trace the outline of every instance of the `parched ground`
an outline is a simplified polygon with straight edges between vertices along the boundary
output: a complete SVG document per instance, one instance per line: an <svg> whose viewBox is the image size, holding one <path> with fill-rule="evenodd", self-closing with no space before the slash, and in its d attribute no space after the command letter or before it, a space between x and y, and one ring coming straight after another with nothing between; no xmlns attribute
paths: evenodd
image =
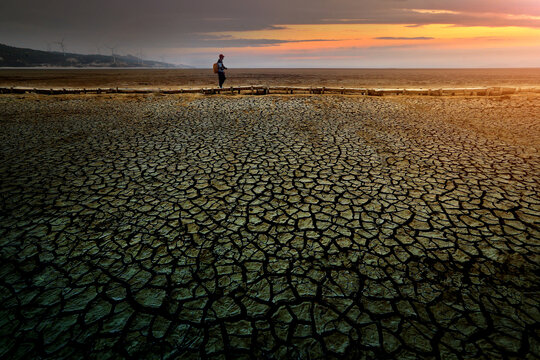
<svg viewBox="0 0 540 360"><path fill-rule="evenodd" d="M191 96L9 96L0 96L0 358L256 358L267 359L366 358L449 359L500 358L540 358L540 96L455 98L311 96Z"/></svg>

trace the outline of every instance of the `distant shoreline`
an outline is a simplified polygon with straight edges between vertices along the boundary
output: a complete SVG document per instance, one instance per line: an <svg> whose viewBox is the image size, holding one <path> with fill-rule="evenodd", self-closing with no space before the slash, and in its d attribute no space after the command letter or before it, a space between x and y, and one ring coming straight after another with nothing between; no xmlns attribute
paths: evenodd
<svg viewBox="0 0 540 360"><path fill-rule="evenodd" d="M0 67L0 70L177 70L196 70L196 68L187 68L177 67L179 68L171 67L54 67L44 66L42 67Z"/></svg>
<svg viewBox="0 0 540 360"><path fill-rule="evenodd" d="M515 70L536 69L540 69L540 66L536 66L532 67L467 67L441 68L437 67L421 68L386 68L364 67L281 67L247 67L231 68L231 70L405 70L403 71L412 70ZM0 67L0 70L210 70L206 67L192 67L188 68L184 67L61 67L37 66L35 67Z"/></svg>

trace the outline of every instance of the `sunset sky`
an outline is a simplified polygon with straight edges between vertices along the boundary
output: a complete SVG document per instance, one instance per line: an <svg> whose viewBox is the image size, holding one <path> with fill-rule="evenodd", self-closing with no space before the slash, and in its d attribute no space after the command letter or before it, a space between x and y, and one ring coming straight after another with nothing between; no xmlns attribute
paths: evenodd
<svg viewBox="0 0 540 360"><path fill-rule="evenodd" d="M540 67L540 0L457 0L451 1L429 0L229 0L172 1L110 0L77 1L55 0L0 0L0 43L23 47L58 50L57 42L63 39L68 52L110 54L113 46L119 54L142 55L147 58L208 68L219 53L225 53L228 67L498 67Z"/></svg>

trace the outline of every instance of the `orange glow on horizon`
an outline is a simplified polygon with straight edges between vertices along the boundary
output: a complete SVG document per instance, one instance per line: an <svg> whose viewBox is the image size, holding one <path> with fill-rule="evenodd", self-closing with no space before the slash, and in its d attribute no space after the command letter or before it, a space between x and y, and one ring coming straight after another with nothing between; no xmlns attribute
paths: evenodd
<svg viewBox="0 0 540 360"><path fill-rule="evenodd" d="M260 40L269 39L285 41L281 43L249 47L237 47L244 52L273 53L291 53L295 52L355 48L406 46L435 49L440 48L450 49L455 48L494 48L527 47L539 47L540 28L532 28L512 26L498 27L476 26L472 27L456 26L452 24L433 24L421 26L414 26L403 24L309 24L307 25L278 25L280 28L254 31L239 31L220 33L207 33L208 36L227 36L227 39L239 39ZM192 49L196 51L203 49Z"/></svg>

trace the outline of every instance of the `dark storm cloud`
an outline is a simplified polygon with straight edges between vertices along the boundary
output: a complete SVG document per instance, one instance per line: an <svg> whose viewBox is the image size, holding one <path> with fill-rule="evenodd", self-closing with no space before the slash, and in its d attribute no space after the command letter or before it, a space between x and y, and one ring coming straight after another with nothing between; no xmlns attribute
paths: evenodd
<svg viewBox="0 0 540 360"><path fill-rule="evenodd" d="M63 0L1 0L0 5L0 22L2 31L9 31L15 37L15 30L42 31L48 34L63 34L71 32L89 37L94 35L135 39L162 38L170 42L179 37L200 32L208 32L262 29L281 24L313 24L333 22L418 24L441 23L464 25L483 25L488 23L515 25L540 26L539 19L498 19L493 16L477 16L481 14L520 14L527 10L530 15L540 16L540 4L534 5L535 1L525 0L517 1L483 0L456 0L449 2L422 0L399 1L395 0L282 0L264 1L242 0L206 0L202 1L182 0L99 0L85 1ZM463 14L441 13L417 13L411 9L449 10ZM519 6L520 3L530 3L530 6ZM31 36L31 32L24 35Z"/></svg>

